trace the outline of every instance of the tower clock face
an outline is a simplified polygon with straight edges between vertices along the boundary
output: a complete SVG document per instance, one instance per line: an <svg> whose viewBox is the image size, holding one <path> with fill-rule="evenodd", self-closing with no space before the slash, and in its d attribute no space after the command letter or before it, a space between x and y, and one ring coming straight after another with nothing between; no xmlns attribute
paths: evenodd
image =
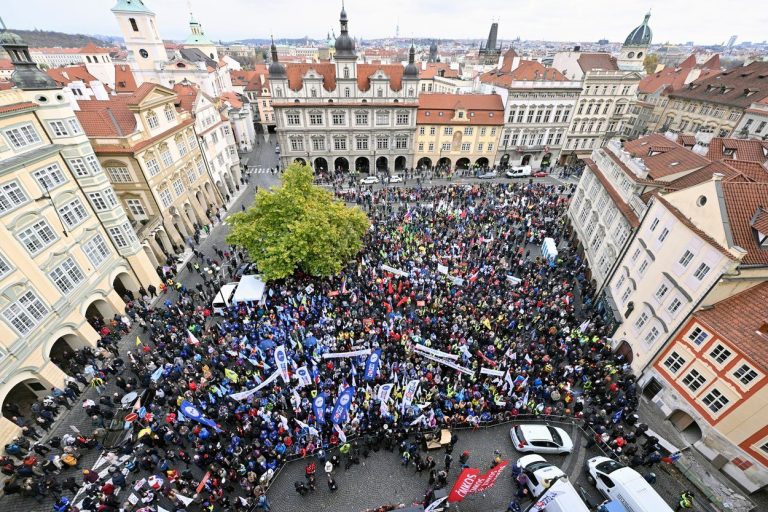
<svg viewBox="0 0 768 512"><path fill-rule="evenodd" d="M141 49L140 48L139 53L142 58L148 58L149 54L146 49Z"/></svg>

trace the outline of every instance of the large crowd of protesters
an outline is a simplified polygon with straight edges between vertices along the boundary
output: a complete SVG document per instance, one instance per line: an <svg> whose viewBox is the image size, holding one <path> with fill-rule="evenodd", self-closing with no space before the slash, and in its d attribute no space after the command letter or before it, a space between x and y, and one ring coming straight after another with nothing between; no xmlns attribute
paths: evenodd
<svg viewBox="0 0 768 512"><path fill-rule="evenodd" d="M464 465L469 454L456 454L460 464L451 466L453 442L436 456L422 450L426 433L458 426L476 428L526 415L567 415L595 429L590 441L632 467L660 461L660 448L636 417L637 395L635 380L621 356L613 353L598 314L593 309L586 265L569 244L565 214L571 188L530 182L514 184L453 185L339 192L340 197L365 209L372 223L362 253L336 277L321 279L301 275L268 284L263 301L229 306L223 316L213 314L211 303L220 285L219 272L230 273L248 259L238 248L216 248L210 257L196 251L183 278L172 265L160 269L164 287L128 294L126 314L100 326L99 348L70 354L69 370L74 374L64 389L53 389L50 402L24 419L20 410L3 411L24 424L24 436L7 447L2 462L5 494L19 493L37 501L56 500L55 511L168 510L271 510L266 491L274 474L288 461L304 457L306 479L294 483L297 492L312 500L320 479L331 493L339 487L334 477L380 450L391 451L424 478L427 502L432 491L448 485L449 473ZM41 412L82 406L93 419L93 431L49 439L45 436L53 421ZM110 422L126 395L135 391L142 397L130 411L142 413L126 430L125 440L106 447ZM330 354L364 349L380 350L380 364L371 379L366 378L367 356L326 358ZM355 393L344 420L334 425L331 415L336 399L351 386ZM105 449L100 468L80 469L76 460L88 449ZM464 373L424 356L417 345L452 355ZM140 338L127 354L117 352L117 341L132 326ZM275 351L284 346L290 379L275 378ZM537 249L549 237L560 249L556 258L543 258ZM311 383L303 385L294 373L303 366L310 371ZM420 383L414 396L406 400L405 385L415 379ZM240 400L229 396L250 390L269 380L268 385ZM201 417L189 418L179 408L191 403ZM327 399L319 416L312 404L320 393ZM95 387L99 398L82 400L82 391ZM380 387L394 383L388 399L380 400ZM519 485L518 499L525 500L525 485Z"/></svg>

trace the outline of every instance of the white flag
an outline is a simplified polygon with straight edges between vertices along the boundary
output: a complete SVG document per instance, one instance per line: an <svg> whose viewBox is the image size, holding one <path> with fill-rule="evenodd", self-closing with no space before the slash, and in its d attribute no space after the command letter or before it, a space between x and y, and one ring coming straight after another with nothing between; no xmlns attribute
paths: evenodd
<svg viewBox="0 0 768 512"><path fill-rule="evenodd" d="M339 439L342 443L346 443L347 441L346 435L345 435L343 431L338 424L334 424L334 428L338 434L339 438Z"/></svg>
<svg viewBox="0 0 768 512"><path fill-rule="evenodd" d="M274 355L274 362L281 376L285 383L290 383L289 379L288 368L288 360L284 344L276 347Z"/></svg>
<svg viewBox="0 0 768 512"><path fill-rule="evenodd" d="M301 367L297 368L295 375L297 376L299 383L298 382L299 387L308 386L312 384L312 379L306 365Z"/></svg>
<svg viewBox="0 0 768 512"><path fill-rule="evenodd" d="M389 399L393 388L395 384L393 383L388 383L380 386L378 390L377 398L385 404Z"/></svg>
<svg viewBox="0 0 768 512"><path fill-rule="evenodd" d="M412 402L420 382L417 378L408 382L405 388L403 397L402 402L401 412L404 412L406 408L410 406Z"/></svg>

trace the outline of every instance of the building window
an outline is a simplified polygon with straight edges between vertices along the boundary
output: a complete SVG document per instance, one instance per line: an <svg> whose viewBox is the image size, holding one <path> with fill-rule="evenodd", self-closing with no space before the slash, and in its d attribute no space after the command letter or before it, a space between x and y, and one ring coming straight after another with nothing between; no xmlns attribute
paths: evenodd
<svg viewBox="0 0 768 512"><path fill-rule="evenodd" d="M159 194L161 203L164 208L168 208L173 204L172 196L170 192L167 188L163 188L165 189L160 190Z"/></svg>
<svg viewBox="0 0 768 512"><path fill-rule="evenodd" d="M165 168L172 167L173 163L173 159L170 150L166 148L161 153L161 159Z"/></svg>
<svg viewBox="0 0 768 512"><path fill-rule="evenodd" d="M345 123L345 114L343 113L333 113L332 116L332 124L338 126L344 125Z"/></svg>
<svg viewBox="0 0 768 512"><path fill-rule="evenodd" d="M377 149L382 150L388 149L389 147L389 139L386 137L377 137L376 139L376 143Z"/></svg>
<svg viewBox="0 0 768 512"><path fill-rule="evenodd" d="M290 140L290 146L292 151L303 151L304 148L303 143L303 139L298 137L291 137Z"/></svg>
<svg viewBox="0 0 768 512"><path fill-rule="evenodd" d="M663 363L666 368L673 374L678 372L681 367L685 364L685 359L678 354L678 353L673 351L667 359Z"/></svg>
<svg viewBox="0 0 768 512"><path fill-rule="evenodd" d="M76 118L72 118L67 120L68 126L69 124L69 129L70 133L74 135L82 133L82 130Z"/></svg>
<svg viewBox="0 0 768 512"><path fill-rule="evenodd" d="M432 136L436 135L436 127L432 126L431 128L430 126L430 135Z"/></svg>
<svg viewBox="0 0 768 512"><path fill-rule="evenodd" d="M633 263L637 261L637 260L641 254L641 249L639 248L637 248L634 252L632 256L631 260Z"/></svg>
<svg viewBox="0 0 768 512"><path fill-rule="evenodd" d="M637 331L641 330L643 326L647 323L649 317L648 316L647 312L642 312L641 314L635 322L634 326Z"/></svg>
<svg viewBox="0 0 768 512"><path fill-rule="evenodd" d="M429 143L428 146L428 152L434 152L435 143Z"/></svg>
<svg viewBox="0 0 768 512"><path fill-rule="evenodd" d="M388 125L389 123L389 113L387 112L376 112L376 125Z"/></svg>
<svg viewBox="0 0 768 512"><path fill-rule="evenodd" d="M286 116L287 125L292 126L298 126L300 123L300 117L298 113L288 113Z"/></svg>
<svg viewBox="0 0 768 512"><path fill-rule="evenodd" d="M18 238L30 253L34 256L55 242L57 238L53 231L45 220L41 220L19 233Z"/></svg>
<svg viewBox="0 0 768 512"><path fill-rule="evenodd" d="M690 250L686 250L685 252L680 259L678 263L683 267L687 267L694 255Z"/></svg>
<svg viewBox="0 0 768 512"><path fill-rule="evenodd" d="M350 90L347 86L347 88L345 88L345 97L348 98L351 96Z"/></svg>
<svg viewBox="0 0 768 512"><path fill-rule="evenodd" d="M473 127L465 127L464 130L464 135L469 136L471 136L473 133Z"/></svg>
<svg viewBox="0 0 768 512"><path fill-rule="evenodd" d="M726 407L729 401L719 390L714 389L703 398L703 403L708 406L713 413L717 413L725 407Z"/></svg>
<svg viewBox="0 0 768 512"><path fill-rule="evenodd" d="M173 186L175 193L177 197L182 195L185 189L182 179L178 179L173 182Z"/></svg>
<svg viewBox="0 0 768 512"><path fill-rule="evenodd" d="M704 384L705 384L707 379L703 376L696 370L692 369L682 380L683 384L687 386L692 392L696 392Z"/></svg>
<svg viewBox="0 0 768 512"><path fill-rule="evenodd" d="M185 156L187 154L188 150L187 146L184 140L180 137L178 137L176 141L177 148L179 153L181 157Z"/></svg>
<svg viewBox="0 0 768 512"><path fill-rule="evenodd" d="M127 167L107 167L106 170L111 182L116 183L129 183L133 181L130 173ZM155 160L151 159L146 161L151 176L156 175L160 170ZM152 172L155 167L157 168L157 172Z"/></svg>
<svg viewBox="0 0 768 512"><path fill-rule="evenodd" d="M640 275L643 276L649 264L647 259L643 261L638 270Z"/></svg>
<svg viewBox="0 0 768 512"><path fill-rule="evenodd" d="M469 152L471 149L471 143L462 143L461 146L461 151Z"/></svg>
<svg viewBox="0 0 768 512"><path fill-rule="evenodd" d="M65 125L62 121L51 121L48 123L52 133L54 137L64 137L69 135L69 134Z"/></svg>
<svg viewBox="0 0 768 512"><path fill-rule="evenodd" d="M150 111L146 116L147 121L150 128L157 128L159 125L159 121L154 111Z"/></svg>
<svg viewBox="0 0 768 512"><path fill-rule="evenodd" d="M478 152L482 152L484 145L482 142L480 143L478 143L477 150Z"/></svg>
<svg viewBox="0 0 768 512"><path fill-rule="evenodd" d="M347 149L346 138L340 137L335 137L334 140L334 149L337 151L344 151Z"/></svg>
<svg viewBox="0 0 768 512"><path fill-rule="evenodd" d="M492 152L494 147L494 144L492 143L488 143L487 147L487 151L490 152Z"/></svg>
<svg viewBox="0 0 768 512"><path fill-rule="evenodd" d="M655 296L658 301L662 301L663 299L666 295L669 290L668 286L664 283L662 283L659 288L658 288L656 293Z"/></svg>
<svg viewBox="0 0 768 512"><path fill-rule="evenodd" d="M723 345L718 344L710 353L709 356L715 360L719 364L724 363L733 353Z"/></svg>
<svg viewBox="0 0 768 512"><path fill-rule="evenodd" d="M6 137L14 148L15 149L19 149L42 142L37 132L32 124L26 124L15 128L4 131Z"/></svg>
<svg viewBox="0 0 768 512"><path fill-rule="evenodd" d="M699 327L697 327L689 334L688 339L693 342L697 345L701 345L709 336L704 330Z"/></svg>
<svg viewBox="0 0 768 512"><path fill-rule="evenodd" d="M17 182L4 183L0 188L0 214L7 213L24 204L29 200L24 191Z"/></svg>
<svg viewBox="0 0 768 512"><path fill-rule="evenodd" d="M395 139L396 145L396 149L408 149L408 137L406 136L397 136Z"/></svg>
<svg viewBox="0 0 768 512"><path fill-rule="evenodd" d="M408 125L410 117L408 113L397 113L396 118L396 124L399 125Z"/></svg>
<svg viewBox="0 0 768 512"><path fill-rule="evenodd" d="M424 143L419 143L418 146L418 150L419 152L423 152L424 148Z"/></svg>
<svg viewBox="0 0 768 512"><path fill-rule="evenodd" d="M646 336L644 340L646 344L650 345L654 343L658 338L660 334L660 331L654 325L649 331Z"/></svg>
<svg viewBox="0 0 768 512"><path fill-rule="evenodd" d="M107 203L103 198L101 192L94 192L86 194L88 197L95 211L104 211L108 209Z"/></svg>
<svg viewBox="0 0 768 512"><path fill-rule="evenodd" d="M312 147L314 151L324 151L325 149L325 139L317 137L313 138L312 139Z"/></svg>
<svg viewBox="0 0 768 512"><path fill-rule="evenodd" d="M678 298L674 298L670 303L667 308L668 313L673 316L675 316L675 315L679 309L681 307L682 303Z"/></svg>
<svg viewBox="0 0 768 512"><path fill-rule="evenodd" d="M704 263L701 263L694 274L693 274L695 278L699 281L702 281L706 275L707 275L710 270L710 267Z"/></svg>
<svg viewBox="0 0 768 512"><path fill-rule="evenodd" d="M447 135L452 135L453 132L453 128L451 127L444 127L444 135L449 136Z"/></svg>
<svg viewBox="0 0 768 512"><path fill-rule="evenodd" d="M310 113L309 115L310 125L316 126L318 125L322 125L323 123L323 115L320 113Z"/></svg>
<svg viewBox="0 0 768 512"><path fill-rule="evenodd" d="M734 373L733 371L733 376L741 382L742 384L747 385L751 383L758 375L756 371L751 368L746 364L742 364Z"/></svg>
<svg viewBox="0 0 768 512"><path fill-rule="evenodd" d="M360 137L356 138L356 149L359 150L367 150L369 146L369 142L367 137Z"/></svg>
<svg viewBox="0 0 768 512"><path fill-rule="evenodd" d="M110 236L115 244L118 248L126 248L129 244L127 240L120 227L112 227L107 230Z"/></svg>
<svg viewBox="0 0 768 512"><path fill-rule="evenodd" d="M442 146L442 151L451 151L451 143L443 143Z"/></svg>
<svg viewBox="0 0 768 512"><path fill-rule="evenodd" d="M85 277L78 265L71 258L67 258L58 266L53 269L49 275L61 292L63 294L67 294L74 290L78 284L84 281Z"/></svg>
<svg viewBox="0 0 768 512"><path fill-rule="evenodd" d="M12 271L12 268L5 258L1 254L0 257L0 278L4 277Z"/></svg>
<svg viewBox="0 0 768 512"><path fill-rule="evenodd" d="M19 334L25 335L32 331L36 326L40 324L45 317L50 311L31 289L22 295L18 299L7 306L3 311L3 317Z"/></svg>
<svg viewBox="0 0 768 512"><path fill-rule="evenodd" d="M175 120L175 115L174 110L170 105L166 105L164 109L164 111L165 117L167 121L171 122Z"/></svg>
<svg viewBox="0 0 768 512"><path fill-rule="evenodd" d="M356 125L368 125L368 114L364 112L359 112L355 114L355 119Z"/></svg>
<svg viewBox="0 0 768 512"><path fill-rule="evenodd" d="M654 231L658 225L659 223L659 219L657 218L655 218L651 224L650 227L650 231Z"/></svg>
<svg viewBox="0 0 768 512"><path fill-rule="evenodd" d="M94 267L97 267L107 259L110 254L110 251L102 235L98 234L89 241L83 245L83 251L86 255Z"/></svg>
<svg viewBox="0 0 768 512"><path fill-rule="evenodd" d="M74 200L66 204L62 207L58 209L60 215L65 224L69 227L72 228L84 221L88 216L87 212L82 203L79 199L74 199Z"/></svg>
<svg viewBox="0 0 768 512"><path fill-rule="evenodd" d="M144 220L148 218L145 210L140 200L138 199L127 199L126 203L130 212L135 220Z"/></svg>
<svg viewBox="0 0 768 512"><path fill-rule="evenodd" d="M149 173L150 177L153 177L160 173L161 169L156 159L150 158L145 160L145 164ZM126 168L112 168L115 169L125 169L126 177L121 177L121 179L127 179L127 181L132 181L131 177ZM165 153L170 158L170 153L167 151L163 153L163 161L166 166L171 165L172 161L170 163L166 163ZM125 182L116 179L110 175L113 182Z"/></svg>
<svg viewBox="0 0 768 512"><path fill-rule="evenodd" d="M660 243L664 242L667 237L669 233L669 229L665 228L664 228L660 234L658 238L659 243Z"/></svg>

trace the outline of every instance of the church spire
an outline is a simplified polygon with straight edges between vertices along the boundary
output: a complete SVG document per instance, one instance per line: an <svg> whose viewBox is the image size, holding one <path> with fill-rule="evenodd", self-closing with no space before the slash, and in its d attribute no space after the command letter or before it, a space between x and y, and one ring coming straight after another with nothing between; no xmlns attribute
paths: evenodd
<svg viewBox="0 0 768 512"><path fill-rule="evenodd" d="M0 34L0 45L10 57L15 70L10 78L18 88L24 90L48 90L60 88L52 78L38 68L37 64L31 59L28 46L19 36L6 30L3 23L3 30Z"/></svg>

